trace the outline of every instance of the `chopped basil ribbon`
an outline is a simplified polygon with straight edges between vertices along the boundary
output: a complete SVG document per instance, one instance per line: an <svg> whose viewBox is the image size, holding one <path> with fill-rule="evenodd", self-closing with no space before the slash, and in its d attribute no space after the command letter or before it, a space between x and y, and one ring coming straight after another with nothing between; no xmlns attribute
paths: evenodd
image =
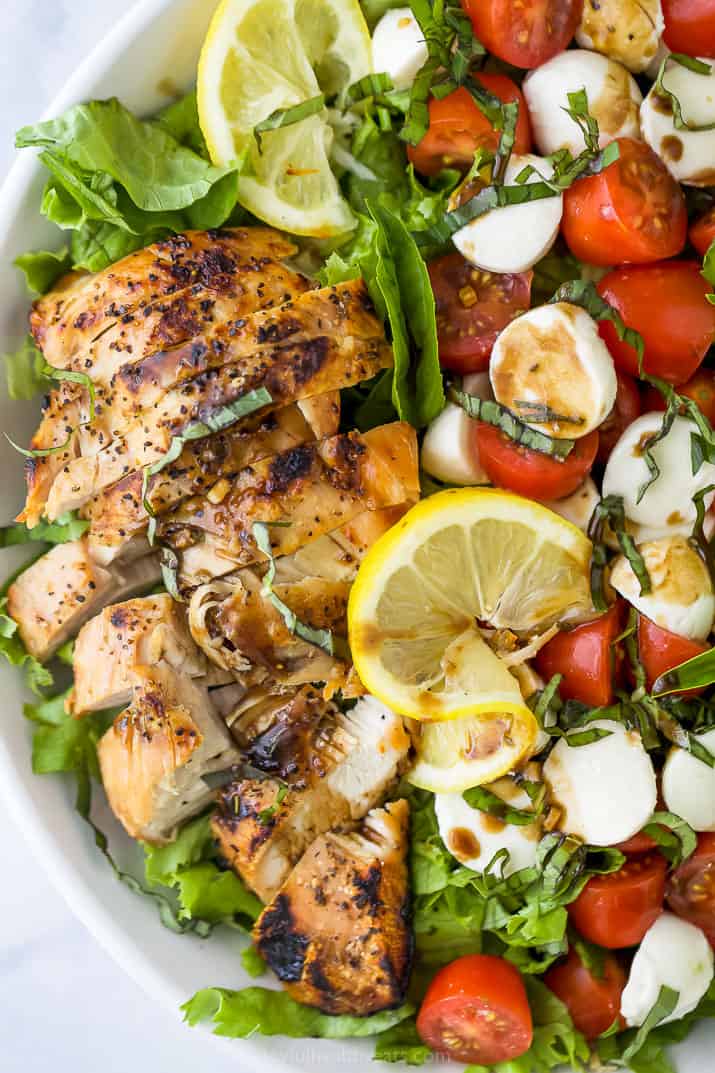
<svg viewBox="0 0 715 1073"><path fill-rule="evenodd" d="M248 392L229 404L218 409L201 420L190 423L181 434L174 436L166 453L154 463L143 468L142 497L144 508L150 518L149 540L153 543L156 525L153 509L148 499L148 484L150 479L179 458L186 443L199 439L224 430L243 418L271 403L272 397L266 388L262 387Z"/></svg>
<svg viewBox="0 0 715 1073"><path fill-rule="evenodd" d="M265 133L298 123L322 111L325 106L325 98L323 94L319 94L314 97L287 108L277 109L253 128L253 132L259 152L262 152L262 137Z"/></svg>
<svg viewBox="0 0 715 1073"><path fill-rule="evenodd" d="M167 591L176 602L185 602L180 590L178 581L179 561L178 557L173 549L163 546L160 552L160 566L164 585Z"/></svg>
<svg viewBox="0 0 715 1073"><path fill-rule="evenodd" d="M486 813L508 824L522 826L534 823L543 811L546 793L546 786L542 783L533 783L529 796L535 806L533 811L517 808L510 805L493 792L481 786L474 787L463 792L462 797L470 807Z"/></svg>
<svg viewBox="0 0 715 1073"><path fill-rule="evenodd" d="M49 379L61 382L66 381L81 384L88 392L90 404L89 411L89 416L87 425L93 423L95 416L95 386L88 374L77 371L58 369L46 363L42 369L42 374Z"/></svg>
<svg viewBox="0 0 715 1073"><path fill-rule="evenodd" d="M672 866L676 866L691 856L697 847L697 836L693 829L680 817L668 811L655 812L651 819L643 829L657 844Z"/></svg>
<svg viewBox="0 0 715 1073"><path fill-rule="evenodd" d="M562 462L571 452L576 444L573 440L552 438L524 424L507 408L492 400L484 400L468 394L454 385L447 389L447 398L462 408L471 417L479 420L499 429L510 439L520 445L550 456Z"/></svg>
<svg viewBox="0 0 715 1073"><path fill-rule="evenodd" d="M68 434L67 439L62 443L52 448L40 449L27 449L20 446L13 441L7 433L4 433L6 439L13 449L22 455L28 458L44 458L60 452L67 449L72 439L75 430L73 428Z"/></svg>
<svg viewBox="0 0 715 1073"><path fill-rule="evenodd" d="M575 837L551 832L543 837L537 847L536 866L541 876L544 895L547 897L571 900L577 896L589 874L609 874L619 869L625 861L625 857L619 850L608 848L592 849ZM601 864L593 859L596 855Z"/></svg>
<svg viewBox="0 0 715 1073"><path fill-rule="evenodd" d="M655 96L668 103L672 112L673 122L674 127L678 130L697 132L702 132L715 130L715 122L704 124L689 123L683 116L681 104L677 96L664 86L664 77L668 62L672 61L694 73L707 76L712 73L711 65L693 57L678 53L671 53L665 57L661 63L656 81L652 91Z"/></svg>
<svg viewBox="0 0 715 1073"><path fill-rule="evenodd" d="M609 606L605 596L605 574L608 561L608 550L604 540L605 527L609 524L640 585L640 594L644 595L651 592L651 580L644 561L631 535L627 533L626 527L623 497L612 495L604 498L596 506L589 522L588 535L593 545L590 572L591 595L595 609L602 612L607 610Z"/></svg>
<svg viewBox="0 0 715 1073"><path fill-rule="evenodd" d="M371 73L348 86L340 99L341 106L345 109L351 109L356 105L372 98L380 98L394 90L394 85L391 77L386 73Z"/></svg>
<svg viewBox="0 0 715 1073"><path fill-rule="evenodd" d="M563 678L562 674L558 673L553 675L542 691L535 695L536 699L533 709L533 713L541 728L548 732L557 725L558 715L552 706L555 699L560 702L558 695L558 688Z"/></svg>
<svg viewBox="0 0 715 1073"><path fill-rule="evenodd" d="M262 825L266 825L274 816L277 812L280 805L287 796L289 788L286 783L281 783L277 792L275 802L271 805L260 811L257 815L258 822Z"/></svg>
<svg viewBox="0 0 715 1073"><path fill-rule="evenodd" d="M650 1032L666 1018L671 1015L676 1008L680 997L679 992L667 986L663 985L660 989L657 1000L649 1012L645 1020L628 1046L623 1050L619 1064L627 1066L632 1058L641 1050Z"/></svg>
<svg viewBox="0 0 715 1073"><path fill-rule="evenodd" d="M561 414L553 410L547 404L528 400L514 400L514 405L524 421L532 422L538 424L544 424L552 422L582 425L586 420L582 417Z"/></svg>
<svg viewBox="0 0 715 1073"><path fill-rule="evenodd" d="M680 664L659 677L655 682L652 691L654 696L661 696L671 693L697 688L702 688L715 682L715 648L711 648L706 651Z"/></svg>
<svg viewBox="0 0 715 1073"><path fill-rule="evenodd" d="M317 646L331 656L337 655L337 644L331 631L326 629L315 629L300 621L295 614L274 592L272 587L276 571L275 561L270 541L268 523L256 522L252 527L254 539L258 548L270 561L264 578L261 594L268 599L280 614L290 632L310 644ZM345 658L341 653L337 658Z"/></svg>

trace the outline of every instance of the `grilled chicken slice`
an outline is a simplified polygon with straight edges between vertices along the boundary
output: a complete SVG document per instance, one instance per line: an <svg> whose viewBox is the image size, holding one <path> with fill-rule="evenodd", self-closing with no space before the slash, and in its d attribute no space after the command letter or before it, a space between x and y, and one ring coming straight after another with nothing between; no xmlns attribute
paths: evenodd
<svg viewBox="0 0 715 1073"><path fill-rule="evenodd" d="M47 661L67 639L73 635L106 604L124 598L148 588L159 580L161 573L156 556L148 556L122 568L104 569L90 557L86 535L79 540L55 546L20 575L8 591L8 613L17 622L19 634L29 653L41 662Z"/></svg>
<svg viewBox="0 0 715 1073"><path fill-rule="evenodd" d="M226 496L216 505L199 499L186 500L177 511L160 519L159 530L164 540L183 554L182 583L196 585L211 575L213 557L245 567L265 558L256 545L253 529L255 522L278 523L290 520L290 526L271 526L270 537L274 556L287 555L322 535L341 528L364 511L397 506L413 500L418 496L417 446L415 432L409 424L399 422L362 433L353 432L333 437L315 445L305 445L261 462L239 474ZM202 540L204 544L193 557L186 556L186 549Z"/></svg>
<svg viewBox="0 0 715 1073"><path fill-rule="evenodd" d="M81 629L76 641L74 652L74 687L71 703L73 714L79 715L129 703L137 680L136 671L139 667L156 665L162 661L189 677L206 678L211 665L192 639L183 605L176 603L169 594L158 594L107 606ZM216 680L215 675L203 683ZM224 675L224 682L231 677Z"/></svg>
<svg viewBox="0 0 715 1073"><path fill-rule="evenodd" d="M368 1015L400 1005L405 1000L411 964L413 943L409 921L410 902L407 859L409 807L404 799L370 811L355 833L328 832L314 841L281 889L256 922L253 933L258 950L295 1000L330 1014Z"/></svg>
<svg viewBox="0 0 715 1073"><path fill-rule="evenodd" d="M244 754L252 766L266 773L266 779L246 779L225 788L211 825L223 856L264 902L272 899L305 849L319 835L332 828L363 817L370 808L383 799L404 764L410 746L402 720L373 697L361 698L347 714L317 700L314 691L304 692L276 713L273 723L254 739Z"/></svg>
<svg viewBox="0 0 715 1073"><path fill-rule="evenodd" d="M90 496L135 470L159 460L168 451L173 435L180 435L192 422L201 421L256 389L266 388L272 400L257 417L291 403L344 388L372 377L392 364L392 353L379 322L363 313L361 318L372 321L371 335L361 336L349 331L336 315L332 324L323 326L324 334L301 343L273 347L265 352L259 350L196 376L184 385L166 391L155 405L139 411L103 450L71 461L58 476L51 489L45 509L48 518L53 519L67 510L81 508ZM339 309L367 301L366 292L354 284L350 302L339 300L332 308ZM179 349L186 362L195 364L202 345L196 340ZM233 343L230 338L222 353L229 360ZM255 427L256 418L254 414L240 423ZM137 390L140 405L150 392ZM97 420L108 421L106 412Z"/></svg>
<svg viewBox="0 0 715 1073"><path fill-rule="evenodd" d="M263 458L337 432L340 418L340 396L336 391L281 409L267 416L255 431L238 426L204 439L189 442L176 461L148 480L146 494L147 500L154 514L161 514L179 505L185 498L198 494L219 498L226 481L233 480L241 469ZM148 546L140 539L147 529L148 519L143 497L143 471L136 471L94 497L83 507L82 516L90 521L89 542L93 556L104 564L132 554L132 546Z"/></svg>
<svg viewBox="0 0 715 1073"><path fill-rule="evenodd" d="M30 321L31 332L48 362L56 368L71 369L89 375L97 385L107 385L120 365L194 336L225 319L238 318L254 310L284 303L311 286L305 278L279 263L296 252L295 245L278 232L259 227L188 232L141 249L96 275L73 273L62 278L54 289L35 303Z"/></svg>
<svg viewBox="0 0 715 1073"><path fill-rule="evenodd" d="M102 779L111 808L130 836L156 844L165 844L173 839L179 826L204 808L215 794L204 780L204 776L229 768L237 761L238 755L226 727L214 709L207 690L163 661L155 666L135 670L139 683L134 687L132 704L117 717L97 746Z"/></svg>

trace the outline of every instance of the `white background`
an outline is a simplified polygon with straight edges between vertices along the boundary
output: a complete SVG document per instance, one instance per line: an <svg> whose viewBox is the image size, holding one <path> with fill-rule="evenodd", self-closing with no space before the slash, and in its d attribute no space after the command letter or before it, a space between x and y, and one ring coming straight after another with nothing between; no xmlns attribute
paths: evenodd
<svg viewBox="0 0 715 1073"><path fill-rule="evenodd" d="M0 1069L4 1073L184 1073L241 1073L240 1042L233 1055L182 1025L179 1013L174 1018L150 1001L101 950L49 884L41 868L24 845L22 831L5 820L0 833ZM0 49L0 175L3 179L14 158L14 130L38 119L78 64L131 4L106 0L4 0ZM0 711L0 718L18 718L17 712Z"/></svg>

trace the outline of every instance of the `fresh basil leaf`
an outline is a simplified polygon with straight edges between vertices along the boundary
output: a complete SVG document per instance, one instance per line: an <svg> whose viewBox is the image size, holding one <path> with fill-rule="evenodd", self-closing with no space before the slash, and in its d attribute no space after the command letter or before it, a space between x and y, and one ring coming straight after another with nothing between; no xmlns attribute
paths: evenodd
<svg viewBox="0 0 715 1073"><path fill-rule="evenodd" d="M593 545L590 573L591 591L594 608L598 611L605 612L610 607L605 593L606 573L609 557L609 550L604 538L607 526L609 526L639 583L641 596L650 593L652 589L651 580L643 558L632 536L627 532L623 497L612 495L601 499L595 508L588 526L588 535Z"/></svg>
<svg viewBox="0 0 715 1073"><path fill-rule="evenodd" d="M71 270L72 263L67 246L58 251L30 251L17 257L13 263L24 273L28 288L32 293L43 295L50 289L59 277Z"/></svg>
<svg viewBox="0 0 715 1073"><path fill-rule="evenodd" d="M35 344L32 336L28 334L18 350L13 353L3 355L8 393L9 397L14 400L29 400L39 393L47 391L50 386L44 372L46 363L42 354Z"/></svg>
<svg viewBox="0 0 715 1073"><path fill-rule="evenodd" d="M697 836L693 830L683 819L668 811L661 811L655 813L643 830L650 835L670 862L671 866L676 867L694 853L697 847Z"/></svg>

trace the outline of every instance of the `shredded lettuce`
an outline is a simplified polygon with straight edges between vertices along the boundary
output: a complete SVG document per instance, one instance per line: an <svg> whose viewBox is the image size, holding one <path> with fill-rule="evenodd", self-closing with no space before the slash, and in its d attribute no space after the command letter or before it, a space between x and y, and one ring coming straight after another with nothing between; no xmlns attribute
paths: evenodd
<svg viewBox="0 0 715 1073"><path fill-rule="evenodd" d="M42 520L33 528L29 528L23 524L18 523L0 528L0 548L39 542L55 545L77 540L86 532L89 526L88 522L79 518L76 512L68 512L58 517L53 523Z"/></svg>
<svg viewBox="0 0 715 1073"><path fill-rule="evenodd" d="M17 257L13 263L24 273L28 288L31 292L41 295L46 293L53 285L57 279L71 269L71 256L66 246L57 251L51 251L41 250L28 252Z"/></svg>
<svg viewBox="0 0 715 1073"><path fill-rule="evenodd" d="M31 399L40 392L48 389L49 383L44 373L44 369L46 364L42 354L36 346L32 337L28 334L15 352L3 355L8 394L11 399L19 401L26 401Z"/></svg>

